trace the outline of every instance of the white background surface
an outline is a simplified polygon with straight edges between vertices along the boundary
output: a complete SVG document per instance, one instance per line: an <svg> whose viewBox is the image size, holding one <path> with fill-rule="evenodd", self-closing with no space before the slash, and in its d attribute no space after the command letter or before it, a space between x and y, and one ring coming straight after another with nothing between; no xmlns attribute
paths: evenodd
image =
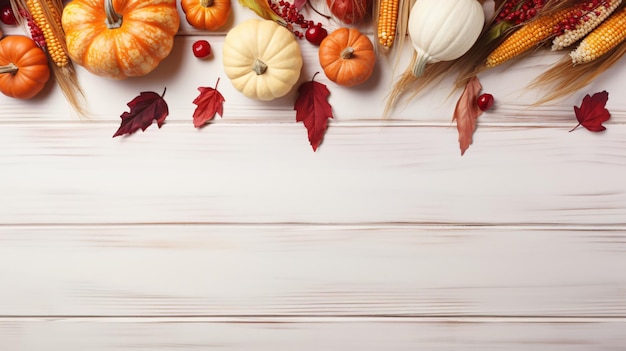
<svg viewBox="0 0 626 351"><path fill-rule="evenodd" d="M51 83L38 98L25 102L0 96L0 347L8 351L215 350L626 350L626 111L623 63L580 92L551 106L529 107L542 92L524 90L527 83L559 56L538 54L515 65L500 67L480 76L485 91L496 95L495 107L481 116L471 149L461 158L451 117L458 93L449 98L447 84L430 90L385 120L381 119L384 101L395 76L391 67L381 60L371 81L353 89L338 87L320 74L316 80L328 85L335 116L317 153L311 150L303 124L295 122L294 93L270 103L252 101L237 93L222 72L220 52L224 34L193 31L184 21L173 52L150 76L114 82L77 69L92 116L81 119L70 110L58 88ZM128 102L142 91L163 91L171 112L166 124L128 137L112 138ZM585 94L608 90L611 116L606 133L594 134L583 129L567 133L576 123L572 108ZM224 117L199 130L193 128L192 117L198 86L213 86L218 77L225 100ZM303 41L303 83L319 70L316 48ZM198 60L191 54L191 44L200 37L210 40L216 55L210 60ZM233 23L254 15L234 3Z"/></svg>

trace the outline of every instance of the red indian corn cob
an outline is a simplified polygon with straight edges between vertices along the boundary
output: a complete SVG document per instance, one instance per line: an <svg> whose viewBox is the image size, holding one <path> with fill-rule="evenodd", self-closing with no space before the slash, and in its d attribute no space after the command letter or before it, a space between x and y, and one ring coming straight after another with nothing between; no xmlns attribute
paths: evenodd
<svg viewBox="0 0 626 351"><path fill-rule="evenodd" d="M591 62L607 53L626 40L626 7L620 10L609 17L599 26L586 36L575 50L570 53L573 63L578 64Z"/></svg>
<svg viewBox="0 0 626 351"><path fill-rule="evenodd" d="M555 28L555 37L552 43L552 50L560 50L573 44L584 37L595 28L601 24L607 17L611 15L622 2L622 0L593 0L588 2L586 1L580 4L578 10L571 14L572 16L559 23Z"/></svg>
<svg viewBox="0 0 626 351"><path fill-rule="evenodd" d="M485 67L494 67L503 63L539 45L554 34L554 27L563 20L569 17L574 8L567 8L550 14L540 15L536 18L524 24L503 41L499 46L490 53L485 62Z"/></svg>
<svg viewBox="0 0 626 351"><path fill-rule="evenodd" d="M61 28L61 14L56 11L52 0L25 0L26 7L34 23L41 31L45 40L46 49L53 63L60 67L66 66L70 61L61 40L57 35L53 26L57 28ZM44 10L43 6L48 6L48 11ZM46 13L50 13L52 18L48 18ZM54 20L54 24L50 22Z"/></svg>

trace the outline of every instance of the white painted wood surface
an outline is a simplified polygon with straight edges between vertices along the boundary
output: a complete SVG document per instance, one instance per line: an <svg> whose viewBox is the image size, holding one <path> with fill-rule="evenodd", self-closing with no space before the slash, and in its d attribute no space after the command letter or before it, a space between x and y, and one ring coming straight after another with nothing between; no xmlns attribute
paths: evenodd
<svg viewBox="0 0 626 351"><path fill-rule="evenodd" d="M456 128L450 121L456 95L449 98L446 84L433 89L383 121L379 116L395 72L381 62L372 80L356 90L338 87L320 75L315 79L328 85L335 114L320 150L313 153L293 110L294 93L271 103L254 102L239 96L222 73L219 53L224 33L202 33L183 23L173 54L150 76L114 82L78 71L92 115L85 119L74 115L53 83L35 100L26 102L0 97L0 349L10 351L214 350L626 350L626 336L626 106L623 64L604 75L585 90L551 106L529 107L540 92L523 90L534 74L558 59L555 55L537 55L515 66L501 67L480 77L485 90L496 95L496 107L480 117L474 143L463 158L459 154ZM163 91L171 113L161 130L155 126L129 137L111 139L128 101L143 90ZM576 123L572 109L587 92L610 91L608 107L612 114L606 133L568 132ZM191 121L198 86L214 86L217 77L226 100L224 117L197 131ZM199 37L210 39L216 53L211 60L197 60L191 54L190 45ZM301 83L320 70L314 47L302 42L305 63ZM233 23L253 15L236 5Z"/></svg>

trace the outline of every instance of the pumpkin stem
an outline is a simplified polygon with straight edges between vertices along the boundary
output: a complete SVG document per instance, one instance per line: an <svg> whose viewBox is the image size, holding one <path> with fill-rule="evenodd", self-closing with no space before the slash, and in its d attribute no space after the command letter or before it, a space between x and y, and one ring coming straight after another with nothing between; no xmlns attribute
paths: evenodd
<svg viewBox="0 0 626 351"><path fill-rule="evenodd" d="M18 72L19 68L15 64L11 63L8 64L4 66L0 66L0 74L2 74L9 73L14 75Z"/></svg>
<svg viewBox="0 0 626 351"><path fill-rule="evenodd" d="M422 76L424 72L426 65L427 64L429 60L429 56L425 54L418 54L417 57L415 64L414 64L412 72L413 76L418 77Z"/></svg>
<svg viewBox="0 0 626 351"><path fill-rule="evenodd" d="M256 59L252 68L253 71L258 75L264 74L268 67L265 63L258 59Z"/></svg>
<svg viewBox="0 0 626 351"><path fill-rule="evenodd" d="M106 23L108 29L113 29L120 28L122 24L122 16L116 12L113 6L112 0L105 0L104 4L106 16L105 24Z"/></svg>
<svg viewBox="0 0 626 351"><path fill-rule="evenodd" d="M214 0L200 0L200 6L207 8L213 6L214 2Z"/></svg>
<svg viewBox="0 0 626 351"><path fill-rule="evenodd" d="M346 47L341 51L340 56L343 59L348 59L352 58L354 53L354 49L351 47Z"/></svg>

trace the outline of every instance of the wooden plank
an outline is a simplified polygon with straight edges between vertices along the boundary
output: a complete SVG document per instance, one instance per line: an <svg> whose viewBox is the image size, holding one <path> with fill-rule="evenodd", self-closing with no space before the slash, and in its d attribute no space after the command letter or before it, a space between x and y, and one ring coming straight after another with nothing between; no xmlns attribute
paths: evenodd
<svg viewBox="0 0 626 351"><path fill-rule="evenodd" d="M626 317L626 273L620 268L626 266L626 229L610 230L595 228L557 228L472 227L230 225L34 226L0 226L0 316L301 316L451 316Z"/></svg>
<svg viewBox="0 0 626 351"><path fill-rule="evenodd" d="M54 351L89 351L146 350L156 351L185 350L265 350L269 351L292 350L395 350L508 350L512 351L533 350L551 351L574 350L622 350L626 340L626 324L622 321L599 321L595 322L566 320L555 323L537 321L531 322L511 322L506 319L487 322L444 319L433 321L390 320L322 321L311 319L304 321L295 321L280 319L244 319L227 322L135 319L124 321L104 319L54 320L19 320L5 319L0 321L0 344L13 351L39 351L43 349Z"/></svg>
<svg viewBox="0 0 626 351"><path fill-rule="evenodd" d="M193 113L196 107L192 102L197 95L199 86L214 87L219 77L220 81L218 88L225 98L223 122L293 122L295 118L294 104L297 94L296 87L285 97L269 102L253 101L237 92L223 72L221 54L224 35L203 33L199 35L177 37L172 54L154 71L147 76L118 81L92 75L81 67L77 68L79 79L85 93L87 107L92 114L83 120L120 121L119 116L129 108L125 105L142 91L154 91L160 93L167 87L165 98L171 111L168 120L185 122L191 125ZM607 106L612 114L611 123L624 123L626 119L626 101L623 97L620 77L626 74L626 65L617 66L599 77L592 85L569 97L551 104L536 107L530 106L545 93L539 90L526 90L527 85L541 72L558 60L559 54L547 52L527 59L512 67L507 65L482 74L480 78L485 91L494 94L497 104L481 117L481 123L501 125L557 125L565 123L573 127L576 123L572 106L579 105L585 94L606 90L611 93ZM387 122L381 118L385 103L399 72L403 71L408 62L410 45L406 45L407 50L397 67L381 58L371 79L365 84L351 88L338 86L326 78L319 64L317 48L305 41L301 43L304 65L298 85L311 79L316 72L322 72L314 79L327 85L331 93L329 101L333 107L334 122L375 121L379 123L404 123L450 125L456 100L460 92L451 92L451 77L408 103L399 103ZM69 107L59 89L51 81L47 88L34 99L22 101L0 95L0 122L81 121ZM208 39L212 44L214 55L209 60L199 60L193 56L191 50L192 43L199 38Z"/></svg>
<svg viewBox="0 0 626 351"><path fill-rule="evenodd" d="M110 138L118 126L112 123L4 124L0 130L0 193L2 197L0 224L38 223L382 223L541 224L624 225L626 217L626 143L626 126L612 126L606 133L594 134L582 129L570 134L567 129L483 128L476 132L474 144L462 158L459 154L456 129L452 127L401 127L396 128L331 126L319 151L312 152L303 124L215 124L199 131L185 123L169 123L159 130L156 126L127 138Z"/></svg>

